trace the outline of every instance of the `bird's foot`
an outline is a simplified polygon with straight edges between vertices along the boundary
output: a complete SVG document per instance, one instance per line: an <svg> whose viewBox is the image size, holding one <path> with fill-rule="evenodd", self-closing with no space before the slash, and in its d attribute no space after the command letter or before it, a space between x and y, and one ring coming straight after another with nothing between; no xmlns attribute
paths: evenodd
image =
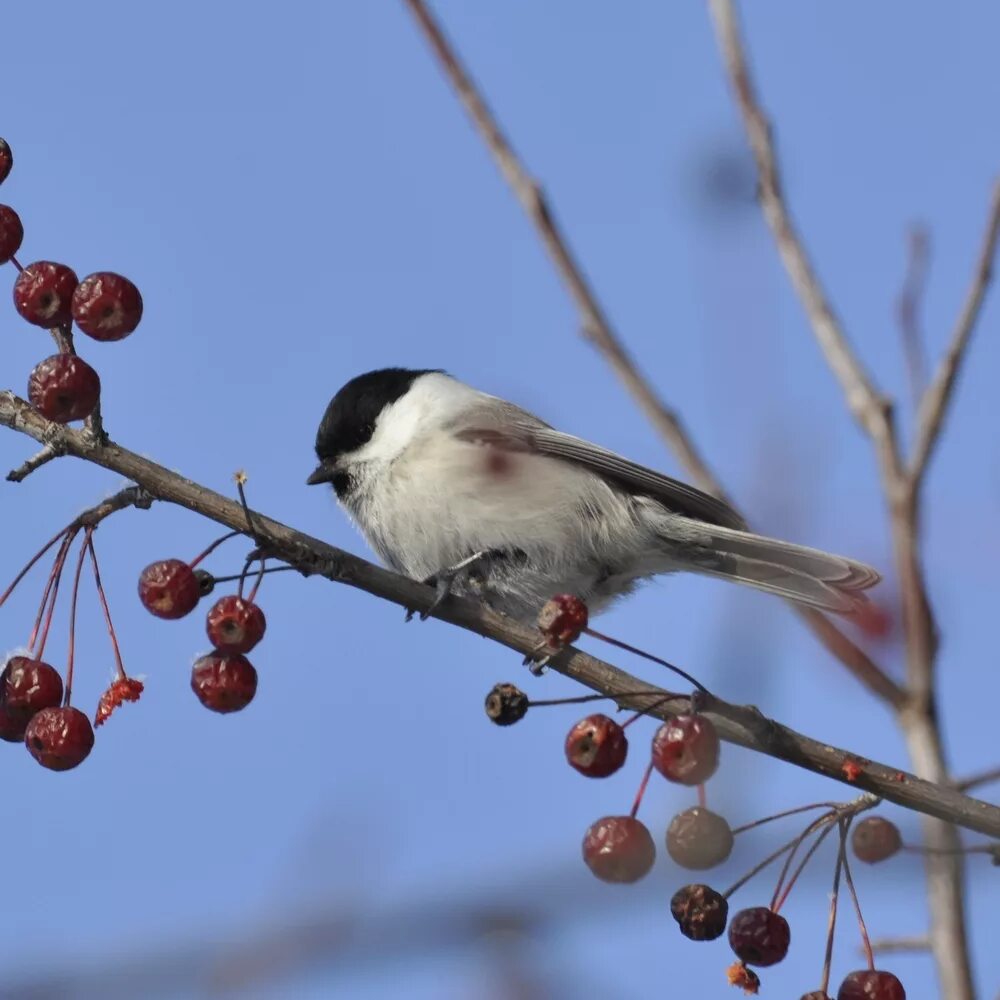
<svg viewBox="0 0 1000 1000"><path fill-rule="evenodd" d="M421 621L425 620L436 611L452 592L457 581L466 582L472 574L476 564L486 556L486 552L477 552L449 568L422 580L425 585L435 587L435 598L426 610L419 613L419 617ZM413 609L407 609L404 621L409 622L417 612Z"/></svg>

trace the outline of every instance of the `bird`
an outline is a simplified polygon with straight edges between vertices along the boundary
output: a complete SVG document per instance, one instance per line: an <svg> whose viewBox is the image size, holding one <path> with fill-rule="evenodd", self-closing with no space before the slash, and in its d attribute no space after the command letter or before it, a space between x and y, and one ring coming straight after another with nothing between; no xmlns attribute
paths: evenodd
<svg viewBox="0 0 1000 1000"><path fill-rule="evenodd" d="M319 463L306 483L331 485L338 501L382 561L396 571L436 587L433 609L452 594L477 599L497 612L524 623L533 623L542 605L557 592L582 597L593 616L656 576L684 571L734 582L822 611L850 615L867 603L864 592L881 579L875 569L852 559L751 532L741 515L725 501L578 437L559 431L521 407L468 385L442 370L389 367L360 374L341 386L327 406L316 434L315 449Z"/></svg>

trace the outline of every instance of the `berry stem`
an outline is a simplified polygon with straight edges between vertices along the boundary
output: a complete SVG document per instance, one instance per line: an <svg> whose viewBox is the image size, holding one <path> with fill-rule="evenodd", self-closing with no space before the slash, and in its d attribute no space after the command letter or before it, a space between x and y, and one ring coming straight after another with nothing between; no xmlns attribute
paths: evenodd
<svg viewBox="0 0 1000 1000"><path fill-rule="evenodd" d="M860 904L851 873L849 860L846 851L842 854L844 875L848 886L859 925L863 947L870 972L875 970L873 951L861 910ZM850 824L849 819L845 825L844 834L845 838Z"/></svg>
<svg viewBox="0 0 1000 1000"><path fill-rule="evenodd" d="M795 884L807 865L822 843L833 829L832 819L817 836L785 886L779 898L773 899L771 909L775 912L779 912Z"/></svg>
<svg viewBox="0 0 1000 1000"><path fill-rule="evenodd" d="M92 539L92 531L88 531L85 541L90 557L94 573L96 587L112 645L116 663L117 679L126 680L127 678L115 630L113 624L108 603L101 580L95 548Z"/></svg>
<svg viewBox="0 0 1000 1000"><path fill-rule="evenodd" d="M828 994L831 971L833 949L838 907L840 882L846 848L848 822L842 817L839 821L839 843L832 888L827 937L820 986L820 993Z"/></svg>
<svg viewBox="0 0 1000 1000"><path fill-rule="evenodd" d="M667 702L680 698L681 696L675 693L669 692L664 696L659 698L647 707L637 711L621 725L624 730L639 719L647 716L656 709Z"/></svg>
<svg viewBox="0 0 1000 1000"><path fill-rule="evenodd" d="M232 538L243 534L243 532L234 530L223 535L215 540L202 552L189 563L190 568L193 569L224 542Z"/></svg>
<svg viewBox="0 0 1000 1000"><path fill-rule="evenodd" d="M65 708L70 706L75 656L75 626L80 578L88 544L93 528L88 527L80 547L79 555L74 575L69 618L67 664L63 704Z"/></svg>
<svg viewBox="0 0 1000 1000"><path fill-rule="evenodd" d="M819 808L826 808L830 810L838 809L838 804L831 802L819 802L783 811L740 826L731 830L734 836L738 834L782 818Z"/></svg>
<svg viewBox="0 0 1000 1000"><path fill-rule="evenodd" d="M770 908L774 909L782 890L793 861L801 844L814 832L819 829L826 823L831 823L838 816L836 812L825 814L811 822L796 839L796 842L784 864L778 878Z"/></svg>
<svg viewBox="0 0 1000 1000"><path fill-rule="evenodd" d="M691 675L669 662L634 646L587 627L582 631L587 635L605 642L611 645L665 667L683 678L704 694L711 696L711 692Z"/></svg>
<svg viewBox="0 0 1000 1000"><path fill-rule="evenodd" d="M627 697L648 696L659 695L659 690L650 691L644 690L632 692L622 692L615 695L613 699L609 695L595 694L556 699L536 700L529 700L529 707L544 707L562 705L582 704L597 701L612 700L618 701ZM267 572L273 572L273 568Z"/></svg>
<svg viewBox="0 0 1000 1000"><path fill-rule="evenodd" d="M38 659L42 658L53 615L62 573L69 548L76 534L75 530L67 533L59 549L47 582L38 614L28 644L29 651L33 651L38 639L38 653L33 653ZM39 637L39 627L42 631Z"/></svg>
<svg viewBox="0 0 1000 1000"><path fill-rule="evenodd" d="M707 801L706 786L704 781L697 786L698 804L704 810L707 806Z"/></svg>
<svg viewBox="0 0 1000 1000"><path fill-rule="evenodd" d="M633 820L636 816L645 793L653 768L653 763L651 759L647 766L640 784L629 815Z"/></svg>
<svg viewBox="0 0 1000 1000"><path fill-rule="evenodd" d="M288 571L299 571L297 567L286 565L270 567L261 571L262 573L269 574ZM216 584L228 582L237 581L243 576L243 573L219 577L213 577ZM588 696L594 700L600 699L609 697L604 695Z"/></svg>
<svg viewBox="0 0 1000 1000"><path fill-rule="evenodd" d="M53 545L66 535L70 529L64 528L43 546L20 571L12 582L0 597L0 605L1 607L21 581L34 566L49 550Z"/></svg>
<svg viewBox="0 0 1000 1000"><path fill-rule="evenodd" d="M13 254L10 258L10 261L15 267L18 272L23 272L24 268Z"/></svg>
<svg viewBox="0 0 1000 1000"><path fill-rule="evenodd" d="M254 602L265 573L266 556L260 559L260 568L252 588L247 598L250 603Z"/></svg>

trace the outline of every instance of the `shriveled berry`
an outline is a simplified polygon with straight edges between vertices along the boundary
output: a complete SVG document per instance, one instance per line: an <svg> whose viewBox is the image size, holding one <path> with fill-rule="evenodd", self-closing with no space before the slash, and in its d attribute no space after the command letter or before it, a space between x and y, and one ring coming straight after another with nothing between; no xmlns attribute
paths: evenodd
<svg viewBox="0 0 1000 1000"><path fill-rule="evenodd" d="M565 645L576 641L588 624L588 611L586 603L579 597L569 594L556 594L542 607L537 620L537 626L545 637L547 645L553 648L560 648Z"/></svg>
<svg viewBox="0 0 1000 1000"><path fill-rule="evenodd" d="M568 763L580 773L593 778L607 777L621 768L627 758L628 742L624 729L610 717L602 714L593 714L577 722L570 730L565 741L565 753Z"/></svg>
<svg viewBox="0 0 1000 1000"><path fill-rule="evenodd" d="M724 896L706 884L689 884L676 891L671 900L670 906L672 915L677 922L683 935L695 941L715 940L725 931L728 914L728 902Z"/></svg>
<svg viewBox="0 0 1000 1000"><path fill-rule="evenodd" d="M46 708L36 714L28 725L24 740L29 751L40 764L50 770L63 771L76 767L88 756L94 744L94 732L88 717L76 708L67 706Z"/></svg>
<svg viewBox="0 0 1000 1000"><path fill-rule="evenodd" d="M7 662L0 676L0 738L10 742L20 742L24 737L26 729L33 716L44 709L57 706L62 702L63 684L60 674L53 667L42 661L23 656L13 656Z"/></svg>
<svg viewBox="0 0 1000 1000"><path fill-rule="evenodd" d="M200 596L203 597L210 595L214 590L216 582L215 577L208 571L199 568L194 571L195 576L198 584Z"/></svg>
<svg viewBox="0 0 1000 1000"><path fill-rule="evenodd" d="M837 1000L905 1000L906 994L901 982L891 972L875 970L860 970L851 973L844 979L837 994Z"/></svg>
<svg viewBox="0 0 1000 1000"><path fill-rule="evenodd" d="M509 683L498 683L491 689L485 700L485 709L487 716L498 726L508 726L514 724L524 717L529 707L529 700L527 695L513 684Z"/></svg>
<svg viewBox="0 0 1000 1000"><path fill-rule="evenodd" d="M62 424L85 419L91 415L99 400L101 388L100 378L95 370L76 355L60 353L44 359L31 371L28 382L28 396L31 403L40 414L51 421Z"/></svg>
<svg viewBox="0 0 1000 1000"><path fill-rule="evenodd" d="M710 778L717 771L719 756L719 739L713 723L704 715L679 715L663 723L654 734L652 745L652 761L657 770L669 780L686 785L698 785Z"/></svg>
<svg viewBox="0 0 1000 1000"><path fill-rule="evenodd" d="M138 594L143 606L155 616L166 619L177 619L186 615L197 605L201 595L198 580L188 564L178 559L165 559L148 565L141 573L138 584Z"/></svg>
<svg viewBox="0 0 1000 1000"><path fill-rule="evenodd" d="M8 177L13 165L13 157L11 148L5 139L0 138L0 185Z"/></svg>
<svg viewBox="0 0 1000 1000"><path fill-rule="evenodd" d="M28 265L18 276L14 285L13 295L15 307L21 316L30 323L47 328L68 324L71 320L71 300L77 284L76 274L66 265L48 261L40 261Z"/></svg>
<svg viewBox="0 0 1000 1000"><path fill-rule="evenodd" d="M243 655L213 652L200 657L193 666L191 681L192 689L203 705L213 711L221 713L229 713L243 710L252 700L257 690L257 671Z"/></svg>
<svg viewBox="0 0 1000 1000"><path fill-rule="evenodd" d="M729 927L729 943L738 958L747 964L764 967L778 963L786 956L790 942L790 928L784 917L767 907L753 907L738 912L731 921Z"/></svg>
<svg viewBox="0 0 1000 1000"><path fill-rule="evenodd" d="M262 638L266 629L266 620L263 612L256 604L237 595L231 595L220 598L209 611L206 620L206 629L209 640L217 651L225 653L246 653L252 650Z"/></svg>
<svg viewBox="0 0 1000 1000"><path fill-rule="evenodd" d="M761 983L759 976L742 961L737 961L727 968L726 973L729 983L741 989L744 995L758 995Z"/></svg>
<svg viewBox="0 0 1000 1000"><path fill-rule="evenodd" d="M0 264L8 262L19 251L24 235L23 226L19 217L13 208L5 205L0 205Z"/></svg>
<svg viewBox="0 0 1000 1000"><path fill-rule="evenodd" d="M669 825L666 836L666 844L669 855L680 866L693 870L705 870L722 863L728 858L733 848L734 838L730 827L725 818L704 807L696 806L675 815Z"/></svg>
<svg viewBox="0 0 1000 1000"><path fill-rule="evenodd" d="M124 338L135 330L142 316L143 304L139 290L129 279L112 272L98 272L85 277L72 294L72 315L78 327L86 334L99 341L116 341Z"/></svg>
<svg viewBox="0 0 1000 1000"><path fill-rule="evenodd" d="M874 864L885 860L897 853L902 848L902 840L898 827L890 820L877 816L871 816L863 819L853 827L851 842L853 852L859 860L870 864Z"/></svg>
<svg viewBox="0 0 1000 1000"><path fill-rule="evenodd" d="M603 881L613 883L633 883L645 876L651 869L655 860L655 846L649 830L642 822L631 816L607 816L597 821L588 828L582 844L583 859L594 875Z"/></svg>

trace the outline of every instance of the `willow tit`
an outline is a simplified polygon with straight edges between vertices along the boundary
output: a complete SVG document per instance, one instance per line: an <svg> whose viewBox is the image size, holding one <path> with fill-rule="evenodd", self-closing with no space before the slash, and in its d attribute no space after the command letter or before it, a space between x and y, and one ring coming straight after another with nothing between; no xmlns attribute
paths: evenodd
<svg viewBox="0 0 1000 1000"><path fill-rule="evenodd" d="M726 579L827 611L849 614L866 600L861 592L879 582L878 572L851 559L750 533L740 515L723 501L584 440L558 431L514 404L476 390L440 371L388 368L363 374L344 384L327 407L315 439L319 465L306 481L310 484L331 483L339 501L383 561L402 574L437 585L439 602L450 592L477 598L496 610L523 622L533 622L545 601L558 591L580 595L595 614L651 576L680 570Z"/></svg>

